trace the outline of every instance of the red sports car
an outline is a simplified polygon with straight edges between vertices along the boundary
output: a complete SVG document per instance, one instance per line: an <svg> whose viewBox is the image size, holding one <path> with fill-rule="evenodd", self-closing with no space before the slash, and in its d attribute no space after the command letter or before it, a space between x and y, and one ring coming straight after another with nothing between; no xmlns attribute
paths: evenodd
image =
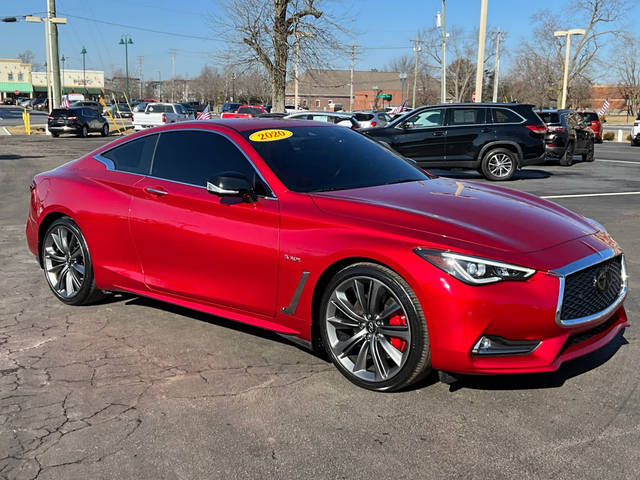
<svg viewBox="0 0 640 480"><path fill-rule="evenodd" d="M73 306L97 300L106 291L128 291L272 330L313 348L324 349L340 371L352 382L373 390L398 390L434 370L452 373L488 374L554 371L565 361L591 352L612 340L627 323L623 302L628 287L622 250L599 224L535 196L496 186L434 177L364 135L333 125L299 121L240 120L187 122L143 131L121 138L59 168L36 176L31 185L31 204L26 229L29 248L37 256L53 293L62 301Z"/></svg>

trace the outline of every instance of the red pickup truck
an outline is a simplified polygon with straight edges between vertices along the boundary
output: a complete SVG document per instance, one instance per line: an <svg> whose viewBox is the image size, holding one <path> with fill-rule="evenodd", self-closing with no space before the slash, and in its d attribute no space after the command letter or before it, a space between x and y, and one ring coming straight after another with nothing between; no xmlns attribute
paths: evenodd
<svg viewBox="0 0 640 480"><path fill-rule="evenodd" d="M250 118L266 113L262 106L258 105L242 105L234 112L224 112L220 115L222 119L229 118Z"/></svg>

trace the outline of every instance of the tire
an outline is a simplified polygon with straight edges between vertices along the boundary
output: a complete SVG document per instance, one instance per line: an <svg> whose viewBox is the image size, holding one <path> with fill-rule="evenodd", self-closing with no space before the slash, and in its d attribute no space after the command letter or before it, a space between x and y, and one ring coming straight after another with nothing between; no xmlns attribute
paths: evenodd
<svg viewBox="0 0 640 480"><path fill-rule="evenodd" d="M503 181L510 180L516 171L518 162L516 154L510 150L503 148L497 148L489 151L483 157L480 168L482 173L488 180L495 181Z"/></svg>
<svg viewBox="0 0 640 480"><path fill-rule="evenodd" d="M558 163L562 166L571 166L573 159L575 147L573 143L570 143L564 153L560 158Z"/></svg>
<svg viewBox="0 0 640 480"><path fill-rule="evenodd" d="M55 132L51 132L52 137L57 138L58 138L60 134L56 132L54 133Z"/></svg>
<svg viewBox="0 0 640 480"><path fill-rule="evenodd" d="M88 135L88 129L87 125L83 125L81 131L80 135L82 138L86 138Z"/></svg>
<svg viewBox="0 0 640 480"><path fill-rule="evenodd" d="M585 162L592 162L595 160L594 143L595 142L590 142L587 152L582 154L582 161Z"/></svg>
<svg viewBox="0 0 640 480"><path fill-rule="evenodd" d="M106 122L102 128L101 132L101 136L106 137L109 135L109 126Z"/></svg>
<svg viewBox="0 0 640 480"><path fill-rule="evenodd" d="M91 256L83 235L78 226L68 217L61 217L50 226L42 239L41 256L45 278L50 288L57 298L64 303L71 305L84 305L94 302L103 297L102 292L95 286Z"/></svg>
<svg viewBox="0 0 640 480"><path fill-rule="evenodd" d="M345 268L336 274L329 284L323 296L319 316L321 336L324 348L338 370L351 382L366 389L377 391L395 391L405 388L431 372L428 335L425 317L418 299L405 280L395 272L383 266L369 263L358 263ZM372 296L374 300L370 306L368 301ZM367 303L366 309L361 307L362 303ZM385 316L378 319L380 313Z"/></svg>

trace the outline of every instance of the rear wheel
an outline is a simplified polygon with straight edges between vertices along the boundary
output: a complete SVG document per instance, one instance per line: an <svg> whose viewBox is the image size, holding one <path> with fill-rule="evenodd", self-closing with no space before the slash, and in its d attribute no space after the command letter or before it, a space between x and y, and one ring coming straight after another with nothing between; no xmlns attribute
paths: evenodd
<svg viewBox="0 0 640 480"><path fill-rule="evenodd" d="M586 152L582 154L582 158L583 162L593 162L595 158L594 149L594 142L590 142L590 143Z"/></svg>
<svg viewBox="0 0 640 480"><path fill-rule="evenodd" d="M359 263L342 270L332 279L323 297L320 314L321 332L324 347L339 371L352 382L367 389L379 391L395 391L408 386L430 372L429 344L425 318L417 298L407 283L393 271L377 264Z"/></svg>
<svg viewBox="0 0 640 480"><path fill-rule="evenodd" d="M106 123L105 123L101 131L101 135L104 137L108 136L109 134L109 125Z"/></svg>
<svg viewBox="0 0 640 480"><path fill-rule="evenodd" d="M51 135L55 138L59 137L60 134L56 132L51 132Z"/></svg>
<svg viewBox="0 0 640 480"><path fill-rule="evenodd" d="M86 138L88 135L88 129L87 125L83 125L80 134L82 138Z"/></svg>
<svg viewBox="0 0 640 480"><path fill-rule="evenodd" d="M77 225L68 217L62 217L54 222L47 231L42 241L42 248L41 255L45 276L51 290L62 302L72 305L81 305L90 303L102 297L102 292L96 288L94 281L91 257L85 239Z"/></svg>
<svg viewBox="0 0 640 480"><path fill-rule="evenodd" d="M488 179L494 181L503 181L511 179L515 172L517 167L517 159L515 153L509 150L502 148L497 148L486 153L481 163L481 173Z"/></svg>
<svg viewBox="0 0 640 480"><path fill-rule="evenodd" d="M575 148L573 143L570 143L567 147L564 153L560 158L559 163L562 166L571 166L571 165L573 161L574 152L574 148Z"/></svg>

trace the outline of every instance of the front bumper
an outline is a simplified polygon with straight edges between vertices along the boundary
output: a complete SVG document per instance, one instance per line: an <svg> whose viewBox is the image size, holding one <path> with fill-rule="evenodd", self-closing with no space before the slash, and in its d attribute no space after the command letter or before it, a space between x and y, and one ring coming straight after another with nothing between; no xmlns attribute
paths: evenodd
<svg viewBox="0 0 640 480"><path fill-rule="evenodd" d="M443 273L436 283L431 279L429 287L423 289L418 297L428 299L422 304L427 317L432 365L434 369L463 374L517 374L555 371L566 361L585 355L607 344L624 328L630 326L622 303L626 289L622 290L613 308L574 323L560 321L558 316L564 272L558 269L550 272L539 271L528 280L520 282L504 282L481 286L469 286ZM526 353L483 355L478 353L478 346L482 338L493 338L504 339L506 344L531 343L535 345ZM552 249L550 255L561 253ZM438 292L433 291L434 285L438 285Z"/></svg>

